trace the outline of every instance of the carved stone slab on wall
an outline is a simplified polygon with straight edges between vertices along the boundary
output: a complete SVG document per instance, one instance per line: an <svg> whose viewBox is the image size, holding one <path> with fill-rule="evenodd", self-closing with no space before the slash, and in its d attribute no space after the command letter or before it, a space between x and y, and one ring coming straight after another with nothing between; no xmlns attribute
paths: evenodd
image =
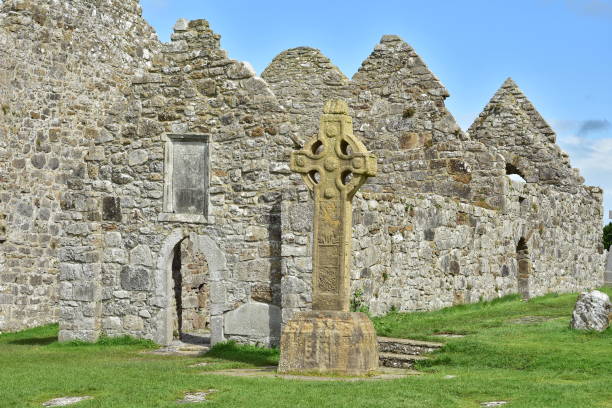
<svg viewBox="0 0 612 408"><path fill-rule="evenodd" d="M187 222L204 223L208 222L207 216L209 212L209 174L210 162L209 135L187 134L181 135L171 134L166 136L164 172L164 212L159 216L159 221Z"/></svg>

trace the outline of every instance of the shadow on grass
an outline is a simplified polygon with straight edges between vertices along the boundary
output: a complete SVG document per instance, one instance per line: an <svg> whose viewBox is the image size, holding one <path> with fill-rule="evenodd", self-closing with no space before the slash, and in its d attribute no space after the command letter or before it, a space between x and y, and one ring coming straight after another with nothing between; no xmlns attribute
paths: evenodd
<svg viewBox="0 0 612 408"><path fill-rule="evenodd" d="M240 345L233 341L229 341L227 342L217 343L203 356L206 357L215 358L229 361L246 363L258 366L264 366L277 365L279 358L279 350L274 348L265 348L249 345Z"/></svg>
<svg viewBox="0 0 612 408"><path fill-rule="evenodd" d="M32 338L25 338L12 340L7 342L7 344L17 345L44 346L54 343L58 340L57 335L52 337Z"/></svg>
<svg viewBox="0 0 612 408"><path fill-rule="evenodd" d="M78 348L81 347L108 347L131 346L148 349L158 348L160 346L151 341L152 340L133 338L135 337L127 336L111 337L102 336L95 342L88 342L77 340L61 343L54 344L54 346L67 348L74 347Z"/></svg>

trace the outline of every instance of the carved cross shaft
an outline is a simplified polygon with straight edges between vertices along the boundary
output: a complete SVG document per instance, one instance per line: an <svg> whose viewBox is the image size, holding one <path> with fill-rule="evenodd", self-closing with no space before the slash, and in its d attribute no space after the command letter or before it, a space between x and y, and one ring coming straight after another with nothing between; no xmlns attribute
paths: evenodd
<svg viewBox="0 0 612 408"><path fill-rule="evenodd" d="M325 103L324 112L321 118L319 134L311 139L301 151L293 152L291 158L291 170L301 174L304 181L314 196L314 221L313 264L312 282L313 288L313 310L349 311L350 299L350 275L352 228L352 197L365 182L367 178L376 174L376 157L367 151L366 147L353 135L353 127L347 104L341 100L332 100Z"/></svg>

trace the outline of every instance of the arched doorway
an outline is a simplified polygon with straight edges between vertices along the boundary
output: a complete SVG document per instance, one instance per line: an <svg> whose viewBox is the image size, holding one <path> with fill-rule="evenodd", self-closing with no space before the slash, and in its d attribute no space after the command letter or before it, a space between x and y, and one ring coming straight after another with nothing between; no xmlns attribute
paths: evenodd
<svg viewBox="0 0 612 408"><path fill-rule="evenodd" d="M530 258L527 243L524 237L521 237L516 247L517 265L517 282L518 292L521 296L525 300L530 298L530 280L532 269L531 259Z"/></svg>
<svg viewBox="0 0 612 408"><path fill-rule="evenodd" d="M225 282L229 276L225 255L209 236L190 233L178 227L166 237L159 251L155 276L155 286L154 301L160 308L153 318L154 330L151 338L159 344L166 345L171 344L176 335L180 337L176 302L178 297L175 288L174 270L182 271L185 261L176 259L183 241L188 237L194 251L204 257L208 268L208 281L209 306L208 310L211 344L225 340L224 331L224 318L223 313L227 296ZM186 320L181 314L182 321L181 325L185 324ZM181 304L181 310L185 311L185 305ZM181 291L181 303L183 302L183 296ZM185 264L188 269L190 264Z"/></svg>
<svg viewBox="0 0 612 408"><path fill-rule="evenodd" d="M195 248L192 240L188 236L175 245L172 258L172 277L171 308L173 335L173 340L180 340L187 343L208 343L210 339L210 271L205 256Z"/></svg>

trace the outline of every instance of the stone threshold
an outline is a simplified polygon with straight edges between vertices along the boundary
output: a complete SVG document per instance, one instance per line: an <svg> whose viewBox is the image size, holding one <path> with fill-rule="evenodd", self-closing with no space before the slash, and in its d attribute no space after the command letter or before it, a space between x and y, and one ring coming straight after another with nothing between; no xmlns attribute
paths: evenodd
<svg viewBox="0 0 612 408"><path fill-rule="evenodd" d="M377 339L379 343L395 343L416 346L426 348L438 349L444 346L444 344L435 342L415 340L411 339L399 338L393 338L378 336Z"/></svg>

